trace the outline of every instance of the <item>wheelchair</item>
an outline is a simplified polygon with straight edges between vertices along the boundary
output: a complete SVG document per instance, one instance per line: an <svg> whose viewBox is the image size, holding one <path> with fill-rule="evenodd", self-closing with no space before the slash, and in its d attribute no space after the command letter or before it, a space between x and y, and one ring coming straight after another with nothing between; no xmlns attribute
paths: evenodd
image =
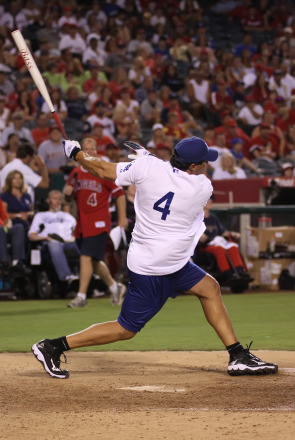
<svg viewBox="0 0 295 440"><path fill-rule="evenodd" d="M31 258L32 280L35 287L36 296L42 299L47 299L59 297L63 298L71 292L78 292L79 279L73 281L69 284L67 281L63 281L59 279L52 262L51 257L49 252L44 244L31 242ZM65 252L69 266L73 274L79 275L79 255L74 251L68 250ZM91 280L87 294L89 294L95 289L102 291L106 291L107 287L104 282L95 275L94 275Z"/></svg>
<svg viewBox="0 0 295 440"><path fill-rule="evenodd" d="M229 263L233 271L233 277L230 279L225 278L222 274L217 265L215 257L211 254L204 252L198 252L198 246L195 251L194 258L194 262L205 271L215 278L217 280L221 287L225 287L230 288L231 292L236 294L240 294L244 292L249 287L249 283L254 280L251 278L245 278L241 277L237 274L233 265L229 257L228 256Z"/></svg>

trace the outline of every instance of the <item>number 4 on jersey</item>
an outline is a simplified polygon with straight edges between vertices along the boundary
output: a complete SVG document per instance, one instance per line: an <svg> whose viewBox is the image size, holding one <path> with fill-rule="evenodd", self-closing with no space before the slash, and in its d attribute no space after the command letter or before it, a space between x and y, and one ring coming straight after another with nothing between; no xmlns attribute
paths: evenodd
<svg viewBox="0 0 295 440"><path fill-rule="evenodd" d="M89 197L88 196L87 204L92 206L93 207L97 206L97 194L95 193L91 193Z"/></svg>
<svg viewBox="0 0 295 440"><path fill-rule="evenodd" d="M171 192L169 192L165 195L154 204L153 209L162 213L161 219L164 220L166 220L167 216L170 214L170 210L169 209L173 198L175 194L176 193ZM164 207L160 207L161 204L165 202L166 200L166 203Z"/></svg>

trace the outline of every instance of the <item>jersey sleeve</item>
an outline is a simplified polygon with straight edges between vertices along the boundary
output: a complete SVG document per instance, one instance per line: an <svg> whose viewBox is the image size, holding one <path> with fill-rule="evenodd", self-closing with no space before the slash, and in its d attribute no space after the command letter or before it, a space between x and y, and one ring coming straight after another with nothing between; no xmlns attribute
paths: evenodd
<svg viewBox="0 0 295 440"><path fill-rule="evenodd" d="M69 177L67 181L67 185L74 187L75 185L76 180L79 169L79 167L75 167L77 168L74 168L71 172Z"/></svg>
<svg viewBox="0 0 295 440"><path fill-rule="evenodd" d="M147 169L149 165L151 156L147 156L127 163L123 162L117 164L117 178L115 182L117 186L127 186L132 184L135 185L139 184L140 182L144 180Z"/></svg>

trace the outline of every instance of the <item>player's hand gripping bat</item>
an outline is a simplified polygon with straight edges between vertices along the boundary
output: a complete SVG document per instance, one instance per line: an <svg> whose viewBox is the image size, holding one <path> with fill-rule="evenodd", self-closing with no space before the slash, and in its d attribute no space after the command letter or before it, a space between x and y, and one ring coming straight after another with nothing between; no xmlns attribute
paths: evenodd
<svg viewBox="0 0 295 440"><path fill-rule="evenodd" d="M156 156L152 154L147 150L139 144L131 141L126 141L125 143L124 141L124 146L130 148L135 151L136 154L132 154L128 155L128 158L135 160L139 158L140 158L151 155L152 156Z"/></svg>

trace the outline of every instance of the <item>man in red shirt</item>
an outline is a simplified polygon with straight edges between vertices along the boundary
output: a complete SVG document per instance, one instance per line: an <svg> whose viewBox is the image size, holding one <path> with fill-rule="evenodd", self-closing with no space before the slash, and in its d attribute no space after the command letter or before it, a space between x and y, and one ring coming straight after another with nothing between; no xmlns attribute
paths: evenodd
<svg viewBox="0 0 295 440"><path fill-rule="evenodd" d="M111 196L117 199L118 219L118 226L123 228L127 227L125 196L122 188L117 186L115 183L95 177L88 173L81 165L73 170L69 178L67 186L64 189L64 194L68 197L73 197L76 199L78 212L77 225L74 233L81 254L80 259L80 271L79 290L76 298L67 305L73 308L87 306L86 294L94 271L105 283L108 287L111 293L111 301L113 305L120 304L126 289L124 285L116 282L112 277L107 266L103 261L106 244L111 224L111 218L109 210L109 200ZM97 154L97 146L95 141L91 138L85 138L81 143L82 150L86 153L94 158Z"/></svg>
<svg viewBox="0 0 295 440"><path fill-rule="evenodd" d="M231 147L231 141L235 138L241 138L243 141L243 148L242 152L245 157L251 160L251 156L249 154L249 149L252 144L251 143L251 139L247 135L242 129L238 127L237 123L234 119L230 118L225 124L226 130L226 146L229 150Z"/></svg>
<svg viewBox="0 0 295 440"><path fill-rule="evenodd" d="M233 101L231 97L226 90L226 82L222 79L217 82L217 92L213 92L211 95L211 109L214 113L221 114L223 110L229 110L231 114L232 113L234 109L234 105Z"/></svg>
<svg viewBox="0 0 295 440"><path fill-rule="evenodd" d="M31 133L37 147L43 142L49 139L49 128L47 124L48 119L46 114L41 112L40 112L36 120L37 124L37 127L32 130Z"/></svg>
<svg viewBox="0 0 295 440"><path fill-rule="evenodd" d="M99 66L95 64L92 64L90 68L90 72L91 76L88 80L87 79L83 85L83 91L86 93L90 93L93 91L94 87L97 83L98 82L102 82L103 85L104 83L103 78L99 77Z"/></svg>
<svg viewBox="0 0 295 440"><path fill-rule="evenodd" d="M172 136L173 138L182 139L189 137L188 133L186 133L178 123L178 113L174 111L168 113L168 123L165 125L164 130L166 136Z"/></svg>
<svg viewBox="0 0 295 440"><path fill-rule="evenodd" d="M258 136L252 139L251 145L259 145L266 148L263 149L270 151L269 152L269 156L273 159L275 159L278 154L279 148L279 144L276 136L271 133L271 129L270 125L266 123L262 123L261 125L260 123L260 136Z"/></svg>
<svg viewBox="0 0 295 440"><path fill-rule="evenodd" d="M92 134L91 132L91 137L96 141L97 147L97 154L100 155L105 155L105 152L106 146L114 142L112 141L114 140L107 136L103 135L103 133L104 127L102 123L96 122L93 127Z"/></svg>

